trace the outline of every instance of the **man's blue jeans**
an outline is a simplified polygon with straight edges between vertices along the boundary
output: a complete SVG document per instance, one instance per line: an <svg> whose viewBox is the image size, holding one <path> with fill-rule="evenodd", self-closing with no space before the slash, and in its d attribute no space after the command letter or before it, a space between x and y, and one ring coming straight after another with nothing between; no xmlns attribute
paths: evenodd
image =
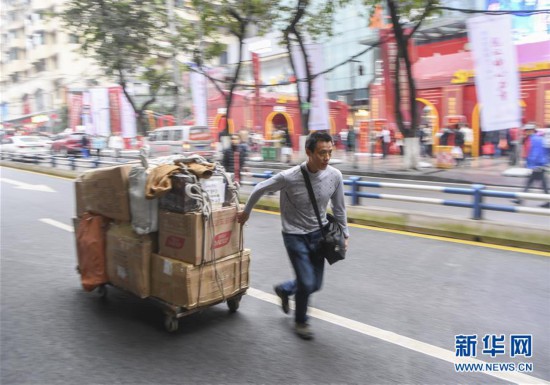
<svg viewBox="0 0 550 385"><path fill-rule="evenodd" d="M296 279L284 282L278 286L283 292L289 295L295 295L295 301L296 305L295 314L295 322L304 324L307 320L307 309L309 296L314 292L320 290L322 285L324 269L324 258L318 253L319 245L322 235L321 230L306 234L291 234L283 233L283 238L285 246L296 275Z"/></svg>

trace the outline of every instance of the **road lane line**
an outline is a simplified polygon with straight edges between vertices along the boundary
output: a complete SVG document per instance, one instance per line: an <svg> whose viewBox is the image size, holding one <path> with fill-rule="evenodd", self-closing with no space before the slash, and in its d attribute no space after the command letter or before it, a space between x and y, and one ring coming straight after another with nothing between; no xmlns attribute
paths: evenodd
<svg viewBox="0 0 550 385"><path fill-rule="evenodd" d="M474 246L509 251L542 256L550 257L550 252L541 251L508 246L485 243L473 241L458 239L448 238L440 236L425 234L409 232L402 230L389 229L380 227L371 226L352 223L348 223L348 227L352 227L376 231L396 234L416 237L454 243L465 244ZM255 209L252 211L274 215L280 215L280 213L267 210Z"/></svg>
<svg viewBox="0 0 550 385"><path fill-rule="evenodd" d="M74 232L74 230L73 226L70 226L58 221L48 218L40 218L39 221L67 231L70 232Z"/></svg>
<svg viewBox="0 0 550 385"><path fill-rule="evenodd" d="M471 358L456 357L454 352L407 337L398 334L327 312L316 308L310 307L307 313L313 317L356 332L385 341L426 355L452 363L486 363L483 361ZM520 373L488 372L480 372L500 379L518 384L545 384L550 385L550 383L541 379ZM252 288L248 288L247 294L255 298L272 304L279 305L280 300L277 296ZM74 232L72 227L52 219L46 218L41 218L42 222L70 232ZM294 304L291 300L291 306L294 310Z"/></svg>
<svg viewBox="0 0 550 385"><path fill-rule="evenodd" d="M308 314L313 317L356 332L396 345L451 363L480 363L484 365L487 362L473 358L456 357L455 352L448 350L385 330L324 311L313 307L308 307ZM550 384L550 383L542 379L521 373L513 372L488 372L484 371L479 373L489 375L500 379L518 384ZM277 296L252 288L248 288L247 294L257 299L277 305L280 305L280 300ZM451 366L449 370L455 370ZM293 304L291 300L292 308Z"/></svg>

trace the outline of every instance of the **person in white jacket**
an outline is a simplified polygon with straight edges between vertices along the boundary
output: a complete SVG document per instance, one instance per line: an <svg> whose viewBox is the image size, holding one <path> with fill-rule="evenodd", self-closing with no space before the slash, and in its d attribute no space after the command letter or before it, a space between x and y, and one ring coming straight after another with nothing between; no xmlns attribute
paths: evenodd
<svg viewBox="0 0 550 385"><path fill-rule="evenodd" d="M119 133L114 133L109 139L108 143L108 147L113 150L114 156L117 160L120 156L120 152L124 147L124 142L122 138Z"/></svg>

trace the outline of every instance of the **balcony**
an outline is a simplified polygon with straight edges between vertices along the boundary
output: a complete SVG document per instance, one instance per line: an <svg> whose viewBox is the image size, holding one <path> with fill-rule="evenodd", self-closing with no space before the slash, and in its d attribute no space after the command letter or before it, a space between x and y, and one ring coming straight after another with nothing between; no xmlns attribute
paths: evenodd
<svg viewBox="0 0 550 385"><path fill-rule="evenodd" d="M54 48L50 45L40 45L28 51L28 56L27 58L29 62L35 62L42 59L45 59L56 53Z"/></svg>
<svg viewBox="0 0 550 385"><path fill-rule="evenodd" d="M29 64L26 60L20 59L19 60L15 60L8 62L3 65L3 75L8 76L17 72L25 71L29 66Z"/></svg>

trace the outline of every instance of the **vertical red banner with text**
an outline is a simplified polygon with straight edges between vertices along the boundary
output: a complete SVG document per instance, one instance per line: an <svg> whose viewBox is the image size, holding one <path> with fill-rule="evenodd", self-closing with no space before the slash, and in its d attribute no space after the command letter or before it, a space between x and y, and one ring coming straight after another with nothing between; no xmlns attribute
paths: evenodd
<svg viewBox="0 0 550 385"><path fill-rule="evenodd" d="M78 93L71 93L69 100L70 101L69 126L73 131L81 124L82 104L83 103L82 94Z"/></svg>
<svg viewBox="0 0 550 385"><path fill-rule="evenodd" d="M121 133L121 114L120 97L123 90L119 87L111 87L108 89L109 101L110 117L110 121L111 133Z"/></svg>
<svg viewBox="0 0 550 385"><path fill-rule="evenodd" d="M385 117L390 122L395 122L395 93L394 88L396 67L397 45L395 39L391 30L387 29L380 29L379 32L380 40L382 43L380 46L380 54L382 62L382 70L384 86L383 89L383 96L385 100L385 111L380 113L380 117Z"/></svg>

